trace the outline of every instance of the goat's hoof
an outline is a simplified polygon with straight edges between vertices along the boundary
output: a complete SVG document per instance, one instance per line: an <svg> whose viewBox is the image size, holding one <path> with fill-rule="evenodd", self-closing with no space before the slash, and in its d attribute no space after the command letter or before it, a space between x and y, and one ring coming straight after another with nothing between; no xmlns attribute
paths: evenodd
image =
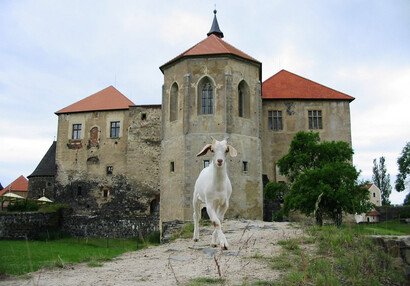
<svg viewBox="0 0 410 286"><path fill-rule="evenodd" d="M227 246L223 246L222 249L223 250L228 250L228 247Z"/></svg>
<svg viewBox="0 0 410 286"><path fill-rule="evenodd" d="M198 242L200 240L198 238L194 238L193 240L194 242Z"/></svg>
<svg viewBox="0 0 410 286"><path fill-rule="evenodd" d="M214 248L218 247L218 245L216 244L211 244L211 247Z"/></svg>

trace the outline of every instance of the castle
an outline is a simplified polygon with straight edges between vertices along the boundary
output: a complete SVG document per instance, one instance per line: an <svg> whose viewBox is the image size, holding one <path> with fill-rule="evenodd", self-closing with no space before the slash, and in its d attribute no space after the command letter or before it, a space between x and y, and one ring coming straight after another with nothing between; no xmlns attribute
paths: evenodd
<svg viewBox="0 0 410 286"><path fill-rule="evenodd" d="M161 105L136 105L113 86L104 89L56 112L58 119L58 137L37 168L30 176L29 196L36 198L42 194L58 202L70 203L74 210L73 221L66 224L69 229L75 223L74 235L83 235L90 232L90 225L95 225L93 230L114 228L126 235L134 235L133 230L148 232L172 221L192 219L192 198L194 183L200 171L210 163L211 155L198 158L194 156L214 137L220 139L229 136L229 141L238 151L238 157L228 158L228 171L233 187L230 207L226 216L253 219L263 219L263 186L266 181L285 182L286 178L281 175L275 164L286 153L295 133L302 130L319 132L322 140L341 140L351 144L350 103L355 98L284 70L280 71L262 83L262 63L240 50L225 42L214 11L213 23L205 39L159 67L164 76Z"/></svg>

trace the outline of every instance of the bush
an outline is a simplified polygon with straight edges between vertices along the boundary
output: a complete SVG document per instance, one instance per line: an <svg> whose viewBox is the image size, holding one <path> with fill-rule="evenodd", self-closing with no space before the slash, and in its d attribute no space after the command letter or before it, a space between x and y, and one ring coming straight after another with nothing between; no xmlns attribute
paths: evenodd
<svg viewBox="0 0 410 286"><path fill-rule="evenodd" d="M70 208L72 207L68 204L45 204L47 205L42 205L39 209L39 211L44 212L55 212L62 208L72 209Z"/></svg>
<svg viewBox="0 0 410 286"><path fill-rule="evenodd" d="M24 200L17 201L13 204L10 204L8 207L8 211L13 212L29 212L36 211L40 208L39 207L36 201L28 199L26 199Z"/></svg>
<svg viewBox="0 0 410 286"><path fill-rule="evenodd" d="M283 202L283 197L287 190L287 189L286 185L282 183L270 182L265 186L264 191L264 195L268 200L275 201Z"/></svg>

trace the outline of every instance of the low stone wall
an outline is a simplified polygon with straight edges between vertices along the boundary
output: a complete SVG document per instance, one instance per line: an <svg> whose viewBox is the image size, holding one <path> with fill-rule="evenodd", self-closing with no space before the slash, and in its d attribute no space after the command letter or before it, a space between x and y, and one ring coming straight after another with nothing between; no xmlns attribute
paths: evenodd
<svg viewBox="0 0 410 286"><path fill-rule="evenodd" d="M0 213L0 238L3 239L25 239L23 238L33 239L37 238L39 234L47 232L59 230L60 222L60 217L59 213L55 212L27 212L25 213Z"/></svg>
<svg viewBox="0 0 410 286"><path fill-rule="evenodd" d="M122 216L120 217L104 216L74 215L70 209L60 209L60 212L43 212L7 213L0 213L0 239L37 239L43 233L58 231L62 231L69 234L74 237L101 237L112 238L147 237L150 233L159 232L159 218L157 213L147 216Z"/></svg>
<svg viewBox="0 0 410 286"><path fill-rule="evenodd" d="M155 232L159 232L159 219L157 215L143 216L131 216L111 217L101 216L79 215L71 215L69 216L64 216L61 230L68 233L72 236L77 237L101 237L114 238L145 237L149 234Z"/></svg>
<svg viewBox="0 0 410 286"><path fill-rule="evenodd" d="M374 243L380 246L385 252L390 254L391 256L396 258L401 259L403 268L406 280L410 283L410 236L404 236L397 238L378 236L374 236L372 239Z"/></svg>

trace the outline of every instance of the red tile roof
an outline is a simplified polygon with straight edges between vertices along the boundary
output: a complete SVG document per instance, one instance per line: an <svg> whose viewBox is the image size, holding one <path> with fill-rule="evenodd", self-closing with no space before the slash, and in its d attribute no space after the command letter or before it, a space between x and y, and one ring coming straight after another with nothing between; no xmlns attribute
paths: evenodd
<svg viewBox="0 0 410 286"><path fill-rule="evenodd" d="M308 99L331 100L344 100L353 101L355 98L348 95L337 91L302 77L282 69L281 71L277 73L262 83L262 99Z"/></svg>
<svg viewBox="0 0 410 286"><path fill-rule="evenodd" d="M377 211L375 210L374 210L368 213L366 214L370 216L376 216L381 214Z"/></svg>
<svg viewBox="0 0 410 286"><path fill-rule="evenodd" d="M114 110L118 110L129 109L129 105L133 105L135 104L115 88L112 85L106 88L77 102L62 109L54 113L57 114L70 113L91 111Z"/></svg>
<svg viewBox="0 0 410 286"><path fill-rule="evenodd" d="M248 60L260 63L260 62L229 44L220 38L213 34L211 34L205 39L170 61L166 63L159 68L163 71L166 66L184 57L204 55L232 54Z"/></svg>
<svg viewBox="0 0 410 286"><path fill-rule="evenodd" d="M27 192L28 190L28 181L22 174L21 176L7 186L2 190L0 191L0 195L2 195L9 191L10 185L11 187L11 192L15 191L22 192Z"/></svg>

